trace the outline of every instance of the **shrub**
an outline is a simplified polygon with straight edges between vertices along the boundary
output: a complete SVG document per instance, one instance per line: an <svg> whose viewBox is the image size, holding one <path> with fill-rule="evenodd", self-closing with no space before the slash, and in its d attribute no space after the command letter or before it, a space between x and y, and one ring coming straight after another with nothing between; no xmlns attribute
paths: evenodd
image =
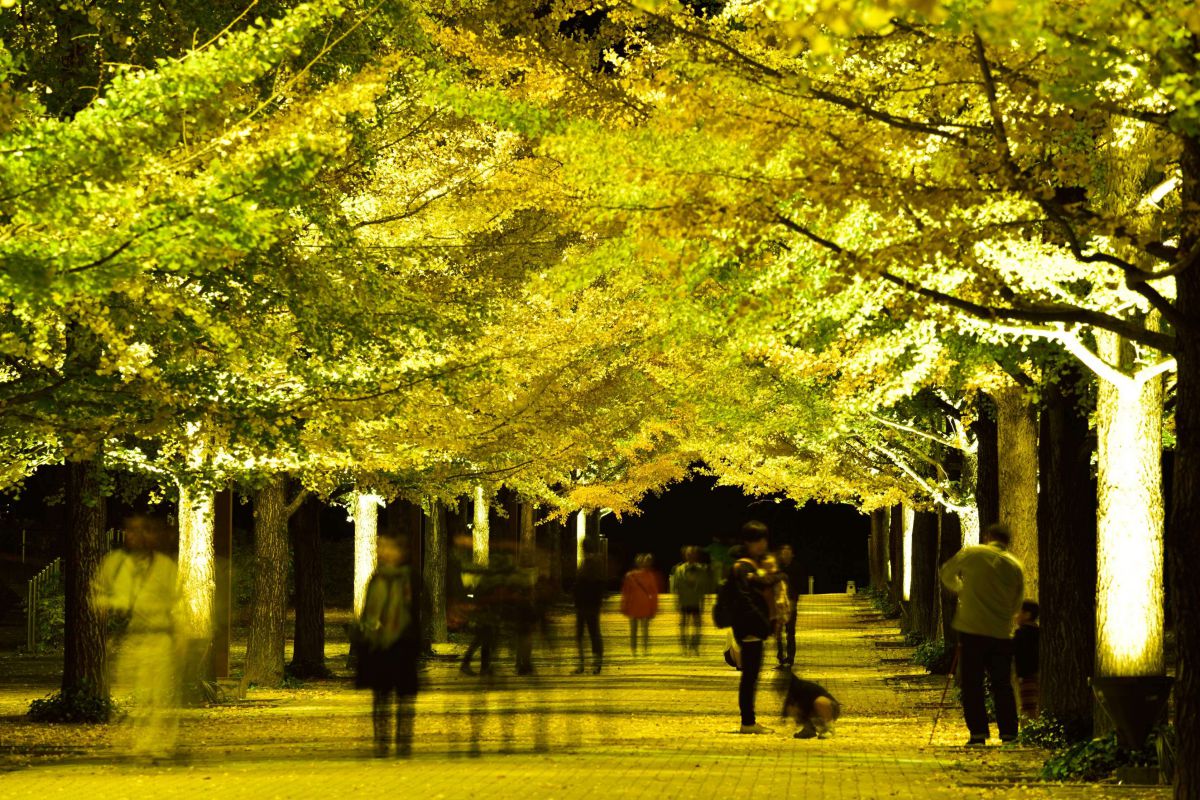
<svg viewBox="0 0 1200 800"><path fill-rule="evenodd" d="M1061 721L1051 715L1043 714L1036 718L1023 721L1018 734L1018 742L1024 745L1055 751L1066 747L1069 742L1067 728Z"/></svg>
<svg viewBox="0 0 1200 800"><path fill-rule="evenodd" d="M944 675L950 672L954 657L954 645L950 644L943 640L936 640L919 643L912 657L912 663L925 667L930 674Z"/></svg>
<svg viewBox="0 0 1200 800"><path fill-rule="evenodd" d="M1119 767L1128 765L1139 766L1154 766L1159 763L1154 741L1140 749L1132 750L1119 745L1115 731L1106 736L1070 745L1047 760L1042 768L1041 777L1046 780L1069 781L1098 781L1107 778Z"/></svg>
<svg viewBox="0 0 1200 800"><path fill-rule="evenodd" d="M27 715L32 721L39 722L68 723L102 723L108 721L117 715L118 707L107 694L101 695L85 687L71 692L57 692L32 702Z"/></svg>

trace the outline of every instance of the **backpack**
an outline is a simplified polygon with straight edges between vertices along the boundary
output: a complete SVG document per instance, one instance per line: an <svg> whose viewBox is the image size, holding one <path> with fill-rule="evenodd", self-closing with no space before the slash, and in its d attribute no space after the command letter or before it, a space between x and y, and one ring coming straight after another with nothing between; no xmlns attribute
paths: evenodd
<svg viewBox="0 0 1200 800"><path fill-rule="evenodd" d="M737 595L739 591L731 570L730 577L723 581L718 588L715 602L712 609L712 619L715 626L720 629L732 627L734 610L737 599ZM754 562L749 559L739 559L737 563L744 561L753 564Z"/></svg>

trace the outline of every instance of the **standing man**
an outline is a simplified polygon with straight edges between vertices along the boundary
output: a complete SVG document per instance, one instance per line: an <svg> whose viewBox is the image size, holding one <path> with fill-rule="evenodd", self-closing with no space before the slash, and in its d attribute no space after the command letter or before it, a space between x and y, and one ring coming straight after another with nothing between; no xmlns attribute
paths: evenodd
<svg viewBox="0 0 1200 800"><path fill-rule="evenodd" d="M806 581L807 575L800 564L795 558L794 547L790 544L784 544L779 547L778 558L779 570L784 576L789 608L789 612L785 622L784 635L777 636L777 659L781 668L793 667L796 648L795 638L798 597L802 583Z"/></svg>
<svg viewBox="0 0 1200 800"><path fill-rule="evenodd" d="M593 660L593 674L599 674L602 668L603 652L603 642L600 629L600 613L606 591L607 569L592 540L584 539L584 558L578 570L574 587L574 601L576 617L575 631L578 654L578 666L574 674L582 674L586 669L583 636L585 627L589 635Z"/></svg>
<svg viewBox="0 0 1200 800"><path fill-rule="evenodd" d="M946 588L958 596L957 610L952 625L959 632L963 711L969 734L968 746L984 745L989 736L983 684L985 671L989 676L1001 741L1015 741L1018 729L1017 709L1011 681L1013 628L1024 598L1024 574L1022 564L1006 550L1012 538L1009 529L1002 524L993 524L984 530L981 545L965 547L941 568L940 577Z"/></svg>
<svg viewBox="0 0 1200 800"><path fill-rule="evenodd" d="M734 639L741 649L741 675L739 689L739 706L741 717L740 734L771 734L773 730L757 723L755 712L756 691L763 660L764 642L772 633L771 611L767 598L768 591L782 578L782 573L776 572L768 576L759 563L768 550L768 528L763 522L751 521L742 526L743 552L732 567L730 580L735 582L736 592L733 592L732 625Z"/></svg>
<svg viewBox="0 0 1200 800"><path fill-rule="evenodd" d="M684 561L674 567L670 576L670 589L677 597L680 619L680 642L681 650L684 655L699 655L701 636L700 628L705 594L709 592L711 571L699 562L700 550L697 546L688 546L683 549Z"/></svg>

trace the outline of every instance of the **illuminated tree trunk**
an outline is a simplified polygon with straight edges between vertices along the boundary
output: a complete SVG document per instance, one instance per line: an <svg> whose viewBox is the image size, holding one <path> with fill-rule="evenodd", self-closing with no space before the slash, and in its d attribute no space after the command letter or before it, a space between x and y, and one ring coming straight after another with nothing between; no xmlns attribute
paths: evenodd
<svg viewBox="0 0 1200 800"><path fill-rule="evenodd" d="M1043 578L1039 600L1041 608L1041 638L1039 674L1042 710L1060 720L1090 731L1093 700L1088 681L1092 674L1095 661L1095 614L1096 538L1095 491L1090 477L1091 446L1088 420L1075 395L1064 393L1059 387L1073 384L1078 375L1043 386L1044 406L1041 413L1039 440L1039 492L1038 515L1040 572Z"/></svg>
<svg viewBox="0 0 1200 800"><path fill-rule="evenodd" d="M64 563L65 615L63 672L61 686L64 696L85 699L92 697L102 698L108 696L104 620L90 601L92 580L107 550L105 531L105 501L100 484L101 462L97 459L68 462L66 496L68 520L66 557Z"/></svg>
<svg viewBox="0 0 1200 800"><path fill-rule="evenodd" d="M381 499L378 495L367 493L358 493L355 499L354 528L354 593L353 598L355 619L361 616L367 583L375 569L376 563L376 540L378 532L378 511Z"/></svg>
<svg viewBox="0 0 1200 800"><path fill-rule="evenodd" d="M1012 533L1011 551L1024 565L1026 576L1026 597L1038 598L1038 544L1037 521L1038 484L1037 467L1037 423L1036 410L1026 401L1022 387L1012 385L996 393L999 502L998 519L1009 526Z"/></svg>
<svg viewBox="0 0 1200 800"><path fill-rule="evenodd" d="M1163 511L1161 462L1162 376L1143 381L1124 377L1116 384L1101 377L1097 397L1098 463L1096 672L1102 676L1162 675L1164 671L1163 640ZM1132 347L1114 334L1098 331L1099 356L1110 364L1120 366L1131 361Z"/></svg>
<svg viewBox="0 0 1200 800"><path fill-rule="evenodd" d="M424 547L422 566L424 586L429 599L424 632L426 639L431 642L448 642L446 577L447 573L446 511L444 507L435 500L427 500L425 504Z"/></svg>
<svg viewBox="0 0 1200 800"><path fill-rule="evenodd" d="M476 486L474 500L474 515L472 532L473 552L473 560L476 565L487 566L489 559L490 531L490 503L483 486Z"/></svg>
<svg viewBox="0 0 1200 800"><path fill-rule="evenodd" d="M939 553L938 516L937 512L917 511L913 516L911 540L912 546L912 564L909 615L909 629L926 640L938 639L940 581L937 574Z"/></svg>
<svg viewBox="0 0 1200 800"><path fill-rule="evenodd" d="M214 514L213 491L181 486L179 502L179 541L177 630L193 643L206 642L211 638L215 589L214 544Z"/></svg>
<svg viewBox="0 0 1200 800"><path fill-rule="evenodd" d="M893 600L899 604L903 599L904 564L903 559L904 525L904 508L900 504L892 507L890 512L888 546L889 592Z"/></svg>
<svg viewBox="0 0 1200 800"><path fill-rule="evenodd" d="M1176 399L1176 445L1173 478L1171 521L1172 534L1167 543L1171 585L1172 612L1177 640L1176 682L1174 691L1177 750L1175 793L1176 800L1200 800L1200 582L1195 573L1200 557L1200 271L1195 265L1176 277L1177 310L1186 327L1178 335ZM1181 159L1182 201L1183 208L1200 208L1200 138L1185 137ZM1181 253L1193 253L1200 244L1200 217L1194 213L1181 215L1184 225L1179 244Z"/></svg>
<svg viewBox="0 0 1200 800"><path fill-rule="evenodd" d="M304 501L297 512L289 521L289 531L292 541L295 587L294 599L295 619L293 656L288 671L296 677L325 677L330 675L325 663L325 621L324 580L320 547L320 501L310 497Z"/></svg>
<svg viewBox="0 0 1200 800"><path fill-rule="evenodd" d="M971 427L977 443L976 452L976 475L975 486L976 506L978 510L979 526L985 527L999 520L1000 509L998 473L999 469L998 462L999 458L997 438L996 411L994 402L986 394L980 393L977 399L976 408L977 418Z"/></svg>
<svg viewBox="0 0 1200 800"><path fill-rule="evenodd" d="M277 686L282 682L284 671L285 629L287 598L288 545L287 530L288 519L299 503L299 499L289 508L287 504L286 477L283 473L271 476L263 488L255 492L253 500L254 520L254 569L250 620L243 683L264 686Z"/></svg>

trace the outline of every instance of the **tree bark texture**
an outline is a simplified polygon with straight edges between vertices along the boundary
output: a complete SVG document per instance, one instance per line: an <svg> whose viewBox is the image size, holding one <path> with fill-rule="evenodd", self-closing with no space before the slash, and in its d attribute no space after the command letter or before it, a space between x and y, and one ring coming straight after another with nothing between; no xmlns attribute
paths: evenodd
<svg viewBox="0 0 1200 800"><path fill-rule="evenodd" d="M886 554L887 550L886 541L889 534L889 515L887 509L877 509L871 513L870 524L871 537L869 541L869 558L871 586L882 589L886 587L887 581Z"/></svg>
<svg viewBox="0 0 1200 800"><path fill-rule="evenodd" d="M926 640L938 639L940 581L937 574L939 550L938 533L938 516L937 512L915 511L912 525L912 568L909 614L909 629Z"/></svg>
<svg viewBox="0 0 1200 800"><path fill-rule="evenodd" d="M294 595L295 619L293 655L288 672L297 677L325 677L330 675L325 663L325 613L324 580L321 551L320 526L321 501L309 496L289 521L289 533L292 540L295 588Z"/></svg>
<svg viewBox="0 0 1200 800"><path fill-rule="evenodd" d="M107 550L105 523L105 503L100 484L101 462L97 459L68 462L66 500L68 508L67 548L64 563L65 619L64 662L61 687L64 695L106 697L108 693L104 620L91 603L91 583Z"/></svg>
<svg viewBox="0 0 1200 800"><path fill-rule="evenodd" d="M1163 546L1162 448L1161 443L1163 384L1161 376L1144 382L1124 381L1115 385L1101 378L1097 395L1097 462L1098 466L1096 675L1104 676L1162 675L1164 671ZM1113 333L1097 332L1098 354L1112 365L1126 365L1132 362L1132 347Z"/></svg>
<svg viewBox="0 0 1200 800"><path fill-rule="evenodd" d="M995 403L987 394L980 393L977 399L976 408L977 418L971 427L977 441L976 458L976 504L979 514L979 524L982 528L999 521L1000 515L999 480L999 458Z"/></svg>
<svg viewBox="0 0 1200 800"><path fill-rule="evenodd" d="M938 568L956 554L965 543L959 515L942 510L939 538ZM938 576L938 588L941 604L941 635L944 640L952 643L958 641L952 625L957 599L956 595L944 589Z"/></svg>
<svg viewBox="0 0 1200 800"><path fill-rule="evenodd" d="M1041 636L1039 671L1042 711L1066 722L1090 726L1093 699L1089 684L1095 660L1095 614L1094 587L1096 570L1095 491L1090 475L1091 445L1088 420L1075 395L1062 392L1062 381L1044 386L1039 439L1039 500L1038 509L1039 555L1042 584L1039 600Z"/></svg>
<svg viewBox="0 0 1200 800"><path fill-rule="evenodd" d="M1171 534L1167 541L1173 618L1176 635L1175 725L1177 736L1176 800L1200 800L1200 582L1195 573L1200 560L1200 269L1194 265L1176 278L1177 309L1186 327L1178 331L1176 402L1176 444L1172 491ZM1200 209L1200 138L1186 137L1181 158L1182 200L1185 209ZM1193 211L1183 216L1184 226L1179 245L1182 253L1195 253L1200 244L1200 216Z"/></svg>
<svg viewBox="0 0 1200 800"><path fill-rule="evenodd" d="M534 507L532 503L522 500L519 504L519 559L521 567L534 567L537 563L536 529L534 523Z"/></svg>
<svg viewBox="0 0 1200 800"><path fill-rule="evenodd" d="M253 496L254 531L254 548L251 608L243 684L276 687L283 681L284 663L288 560L286 476L281 473L272 476Z"/></svg>
<svg viewBox="0 0 1200 800"><path fill-rule="evenodd" d="M1038 544L1037 519L1038 489L1037 417L1035 407L1024 398L1025 391L1014 383L995 394L997 410L998 481L1000 491L999 520L1008 525L1012 534L1010 550L1024 565L1026 577L1026 598L1037 599L1039 591Z"/></svg>
<svg viewBox="0 0 1200 800"><path fill-rule="evenodd" d="M432 499L425 502L424 544L422 562L423 585L428 597L428 612L424 617L424 636L430 642L448 642L447 607L447 575L448 553L446 510L442 504Z"/></svg>

